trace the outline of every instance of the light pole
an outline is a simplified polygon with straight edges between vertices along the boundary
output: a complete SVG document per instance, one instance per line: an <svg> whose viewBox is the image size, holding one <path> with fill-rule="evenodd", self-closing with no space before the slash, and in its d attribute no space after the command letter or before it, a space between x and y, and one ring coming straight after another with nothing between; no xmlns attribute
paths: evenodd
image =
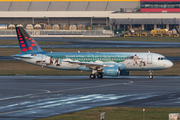
<svg viewBox="0 0 180 120"><path fill-rule="evenodd" d="M143 109L143 120L145 120L145 109Z"/></svg>

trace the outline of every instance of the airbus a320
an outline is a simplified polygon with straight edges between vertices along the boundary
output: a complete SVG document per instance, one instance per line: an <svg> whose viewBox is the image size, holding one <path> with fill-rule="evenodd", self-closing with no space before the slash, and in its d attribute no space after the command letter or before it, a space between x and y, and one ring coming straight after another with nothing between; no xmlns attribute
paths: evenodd
<svg viewBox="0 0 180 120"><path fill-rule="evenodd" d="M173 63L162 55L156 53L152 53L148 52L147 53L123 52L95 52L91 53L79 52L54 52L52 53L43 51L32 37L27 33L23 27L16 27L16 30L20 48L21 52L21 54L12 55L14 59L23 61L44 67L62 70L74 70L87 71L91 71L90 78L92 79L99 78L103 78L103 76L111 76L130 75L131 70L132 71L149 71L149 78L151 79L153 78L152 71L157 70L163 70L169 68L173 66Z"/></svg>

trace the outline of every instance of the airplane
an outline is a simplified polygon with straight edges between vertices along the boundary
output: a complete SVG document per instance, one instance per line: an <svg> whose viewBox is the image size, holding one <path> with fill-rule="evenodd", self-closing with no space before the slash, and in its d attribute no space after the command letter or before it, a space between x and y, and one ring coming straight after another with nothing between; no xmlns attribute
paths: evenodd
<svg viewBox="0 0 180 120"><path fill-rule="evenodd" d="M33 37L30 36L23 27L16 27L16 31L18 39L21 52L21 54L12 55L14 59L37 65L44 67L55 69L64 70L74 70L87 71L91 71L90 79L91 78L92 79L99 78L103 78L103 76L119 76L130 75L131 71L149 71L149 78L151 79L153 78L152 71L157 70L163 70L169 68L173 66L173 63L162 55L156 53L144 52L136 52L138 53L132 52L95 52L91 53L87 52L49 52L43 51L40 47L36 42Z"/></svg>

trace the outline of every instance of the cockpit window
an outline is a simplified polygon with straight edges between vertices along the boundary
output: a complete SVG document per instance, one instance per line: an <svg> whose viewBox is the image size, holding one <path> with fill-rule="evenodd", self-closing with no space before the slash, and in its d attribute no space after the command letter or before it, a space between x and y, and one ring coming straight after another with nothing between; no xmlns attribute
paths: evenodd
<svg viewBox="0 0 180 120"><path fill-rule="evenodd" d="M158 60L167 60L167 58L163 57L159 57Z"/></svg>

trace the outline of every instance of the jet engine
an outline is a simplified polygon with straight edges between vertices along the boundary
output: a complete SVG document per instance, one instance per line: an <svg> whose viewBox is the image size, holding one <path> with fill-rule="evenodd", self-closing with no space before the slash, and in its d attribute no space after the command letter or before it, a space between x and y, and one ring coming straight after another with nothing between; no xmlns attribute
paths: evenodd
<svg viewBox="0 0 180 120"><path fill-rule="evenodd" d="M103 70L104 74L104 75L111 76L119 76L120 74L120 68L118 67L104 67L104 72Z"/></svg>

